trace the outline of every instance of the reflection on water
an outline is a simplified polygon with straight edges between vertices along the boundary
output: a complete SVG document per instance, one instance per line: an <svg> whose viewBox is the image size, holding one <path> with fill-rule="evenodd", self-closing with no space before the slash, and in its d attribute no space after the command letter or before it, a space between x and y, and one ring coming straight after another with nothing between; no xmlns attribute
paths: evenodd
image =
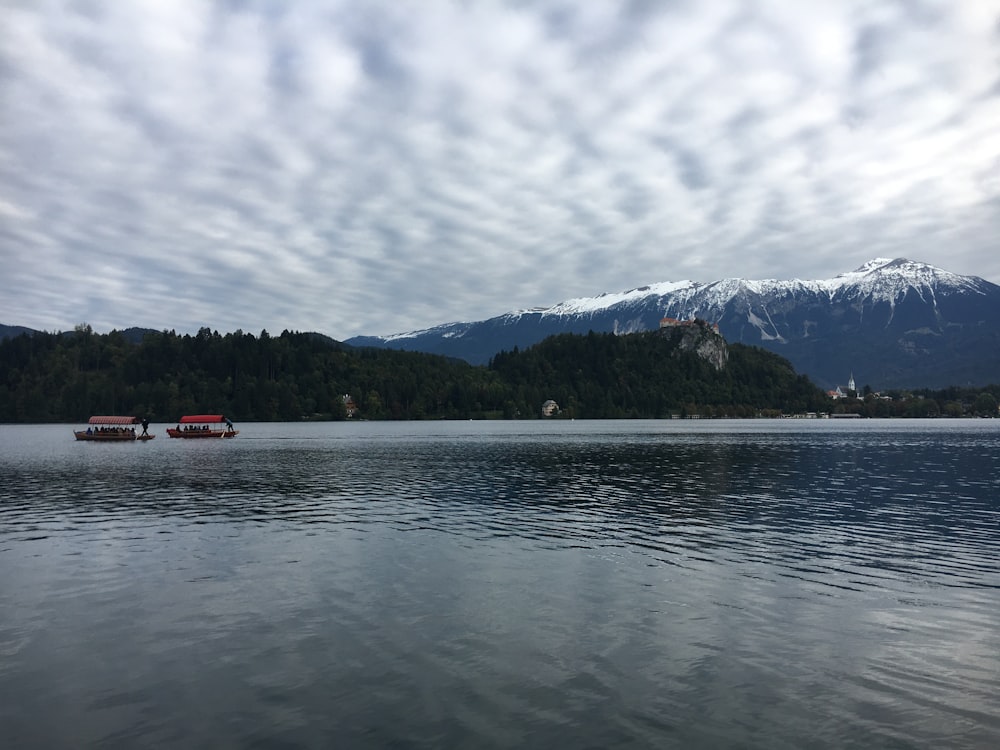
<svg viewBox="0 0 1000 750"><path fill-rule="evenodd" d="M1000 693L1000 430L992 420L918 423L643 422L243 425L239 440L107 445L75 443L65 427L0 427L0 722L17 746L350 746L985 747L1000 738L995 696Z"/></svg>

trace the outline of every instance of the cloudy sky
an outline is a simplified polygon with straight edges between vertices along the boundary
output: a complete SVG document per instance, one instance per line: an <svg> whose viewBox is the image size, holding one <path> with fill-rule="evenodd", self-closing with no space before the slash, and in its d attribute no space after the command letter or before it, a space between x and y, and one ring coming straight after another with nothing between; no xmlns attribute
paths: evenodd
<svg viewBox="0 0 1000 750"><path fill-rule="evenodd" d="M85 321L101 332L135 325L181 332L316 330L341 339L358 334L388 334L664 281L746 278L830 278L875 257L907 257L1000 283L1000 0L659 0L624 2L325 2L140 0L0 1L0 323L61 331Z"/></svg>

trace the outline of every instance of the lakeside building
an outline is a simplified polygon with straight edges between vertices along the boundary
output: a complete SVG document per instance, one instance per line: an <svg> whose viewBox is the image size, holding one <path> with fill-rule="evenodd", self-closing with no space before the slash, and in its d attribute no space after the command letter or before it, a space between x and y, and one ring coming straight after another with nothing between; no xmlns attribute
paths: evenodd
<svg viewBox="0 0 1000 750"><path fill-rule="evenodd" d="M356 404L352 397L348 394L344 394L342 397L346 418L352 418L356 416L358 411Z"/></svg>

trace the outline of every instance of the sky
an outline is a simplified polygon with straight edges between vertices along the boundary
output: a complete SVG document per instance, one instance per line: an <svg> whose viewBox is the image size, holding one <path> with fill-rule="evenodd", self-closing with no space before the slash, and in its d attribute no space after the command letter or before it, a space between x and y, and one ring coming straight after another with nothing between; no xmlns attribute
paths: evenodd
<svg viewBox="0 0 1000 750"><path fill-rule="evenodd" d="M876 257L904 257L1000 283L1000 0L707 0L526 2L81 0L0 0L0 323L51 331L86 323L99 332L138 326L181 333L318 331L338 339L402 332L666 281L834 277Z"/></svg>

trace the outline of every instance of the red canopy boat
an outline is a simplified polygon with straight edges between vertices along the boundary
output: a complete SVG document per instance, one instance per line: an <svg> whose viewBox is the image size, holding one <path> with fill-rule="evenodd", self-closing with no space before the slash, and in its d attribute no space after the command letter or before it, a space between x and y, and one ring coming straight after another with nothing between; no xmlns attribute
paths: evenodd
<svg viewBox="0 0 1000 750"><path fill-rule="evenodd" d="M176 428L167 428L168 437L193 439L200 438L233 438L240 432L234 428L232 422L223 415L188 415L181 418Z"/></svg>
<svg viewBox="0 0 1000 750"><path fill-rule="evenodd" d="M88 421L89 427L85 430L73 430L76 440L116 442L153 439L155 435L147 434L144 429L141 434L137 434L134 425L144 425L143 420L133 416L92 416Z"/></svg>

